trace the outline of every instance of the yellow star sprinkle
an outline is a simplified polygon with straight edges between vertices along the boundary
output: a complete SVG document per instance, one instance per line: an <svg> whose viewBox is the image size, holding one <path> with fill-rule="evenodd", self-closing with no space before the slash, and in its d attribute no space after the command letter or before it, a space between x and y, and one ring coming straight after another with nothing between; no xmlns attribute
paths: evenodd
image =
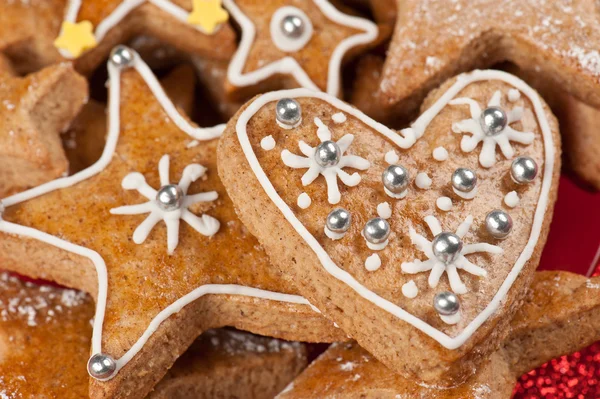
<svg viewBox="0 0 600 399"><path fill-rule="evenodd" d="M218 25L227 21L229 16L227 11L221 7L221 0L193 0L193 10L188 17L188 22L192 24L197 25L208 34L213 34Z"/></svg>
<svg viewBox="0 0 600 399"><path fill-rule="evenodd" d="M79 57L83 52L96 46L97 44L93 31L93 24L89 21L83 21L76 23L65 21L62 25L60 36L54 41L54 44L57 48L68 51L73 58Z"/></svg>

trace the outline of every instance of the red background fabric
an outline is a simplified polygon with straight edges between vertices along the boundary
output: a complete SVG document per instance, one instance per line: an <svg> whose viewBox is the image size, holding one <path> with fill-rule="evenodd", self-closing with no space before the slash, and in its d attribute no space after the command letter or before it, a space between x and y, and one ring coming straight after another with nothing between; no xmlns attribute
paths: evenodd
<svg viewBox="0 0 600 399"><path fill-rule="evenodd" d="M600 194L588 192L577 185L564 175L560 181L558 198L548 239L539 266L540 270L565 270L588 275L600 275ZM556 359L522 376L515 388L514 399L557 399L561 398L592 399L600 398L600 341L580 352Z"/></svg>

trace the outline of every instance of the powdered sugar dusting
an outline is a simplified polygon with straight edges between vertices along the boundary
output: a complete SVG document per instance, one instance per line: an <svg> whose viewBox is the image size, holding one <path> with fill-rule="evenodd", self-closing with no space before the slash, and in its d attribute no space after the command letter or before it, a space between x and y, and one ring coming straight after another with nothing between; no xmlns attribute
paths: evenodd
<svg viewBox="0 0 600 399"><path fill-rule="evenodd" d="M49 287L50 286L38 286L34 284L22 281L17 278L6 273L0 273L0 290L2 294L0 297L0 321L5 322L20 320L25 321L28 326L33 327L45 323L54 322L58 314L67 312L71 309L83 305L89 299L85 293L73 290L67 290Z"/></svg>

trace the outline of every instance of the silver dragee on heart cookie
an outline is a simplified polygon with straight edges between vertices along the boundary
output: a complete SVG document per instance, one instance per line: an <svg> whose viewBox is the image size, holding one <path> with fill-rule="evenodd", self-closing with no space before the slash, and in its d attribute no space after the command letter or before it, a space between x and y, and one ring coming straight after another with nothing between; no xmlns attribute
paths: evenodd
<svg viewBox="0 0 600 399"><path fill-rule="evenodd" d="M304 296L387 366L416 381L448 385L464 381L503 338L512 315L518 309L538 263L550 223L558 181L560 150L557 121L539 95L522 80L501 71L485 70L459 75L429 95L423 106L423 113L410 127L399 132L391 130L343 102L328 95L303 89L273 92L258 96L243 107L227 126L219 148L219 172L243 222L262 243L274 264L279 265ZM277 119L277 109L291 99L298 104L301 120L287 126ZM260 146L266 136L274 145Z"/></svg>

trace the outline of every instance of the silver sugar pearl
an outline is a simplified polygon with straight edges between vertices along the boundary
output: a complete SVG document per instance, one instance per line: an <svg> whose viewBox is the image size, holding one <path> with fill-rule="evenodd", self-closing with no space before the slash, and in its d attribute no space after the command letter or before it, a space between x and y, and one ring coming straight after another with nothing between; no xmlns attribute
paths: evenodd
<svg viewBox="0 0 600 399"><path fill-rule="evenodd" d="M480 118L480 123L482 128L484 132L487 136L493 136L498 134L503 131L506 127L508 123L508 118L506 112L502 109L498 107L487 107L481 114Z"/></svg>
<svg viewBox="0 0 600 399"><path fill-rule="evenodd" d="M380 244L385 242L389 236L391 231L389 223L384 218L377 217L368 221L365 225L363 229L363 236L369 243L374 244Z"/></svg>
<svg viewBox="0 0 600 399"><path fill-rule="evenodd" d="M338 144L331 140L327 140L318 145L315 151L314 156L316 162L322 167L329 167L334 166L338 164L341 158L341 150Z"/></svg>
<svg viewBox="0 0 600 399"><path fill-rule="evenodd" d="M345 209L341 208L337 208L330 212L326 220L326 225L329 230L336 233L343 233L347 232L350 227L352 218L350 212Z"/></svg>
<svg viewBox="0 0 600 399"><path fill-rule="evenodd" d="M477 183L477 177L474 171L470 169L466 168L458 168L453 172L451 179L452 186L458 191L465 193L470 192L474 189Z"/></svg>
<svg viewBox="0 0 600 399"><path fill-rule="evenodd" d="M382 181L386 189L395 194L400 194L406 190L409 184L409 174L406 168L402 166L398 165L391 165L382 173Z"/></svg>
<svg viewBox="0 0 600 399"><path fill-rule="evenodd" d="M446 264L450 264L456 260L461 253L463 246L461 239L456 234L448 232L442 232L435 237L432 242L432 250L434 255L442 262Z"/></svg>
<svg viewBox="0 0 600 399"><path fill-rule="evenodd" d="M296 39L302 36L305 30L305 26L304 22L302 18L296 15L286 15L281 21L280 25L281 31L286 38Z"/></svg>
<svg viewBox="0 0 600 399"><path fill-rule="evenodd" d="M289 98L283 98L278 101L276 105L276 117L277 121L286 126L290 127L294 126L300 122L302 118L302 114L300 105L296 100Z"/></svg>
<svg viewBox="0 0 600 399"><path fill-rule="evenodd" d="M519 184L526 184L530 183L534 180L537 175L538 171L538 167L536 162L530 157L523 156L517 158L512 162L511 167L511 176L514 181Z"/></svg>
<svg viewBox="0 0 600 399"><path fill-rule="evenodd" d="M157 203L160 209L167 212L176 210L180 208L182 204L184 195L183 192L179 186L175 184L169 184L161 187L157 193L156 198Z"/></svg>
<svg viewBox="0 0 600 399"><path fill-rule="evenodd" d="M116 362L111 356L102 353L98 353L93 355L89 360L87 366L88 371L89 375L95 379L104 380L109 378L115 373L116 369Z"/></svg>
<svg viewBox="0 0 600 399"><path fill-rule="evenodd" d="M118 45L111 50L110 57L110 62L118 68L123 69L130 67L133 63L135 55L133 50L126 46L122 45Z"/></svg>
<svg viewBox="0 0 600 399"><path fill-rule="evenodd" d="M485 222L486 229L489 234L493 237L498 239L502 239L507 237L511 231L513 226L513 221L509 214L502 210L493 210L486 215Z"/></svg>
<svg viewBox="0 0 600 399"><path fill-rule="evenodd" d="M434 309L442 316L451 316L456 314L460 309L460 303L458 297L453 293L448 291L444 291L435 295L433 302Z"/></svg>

